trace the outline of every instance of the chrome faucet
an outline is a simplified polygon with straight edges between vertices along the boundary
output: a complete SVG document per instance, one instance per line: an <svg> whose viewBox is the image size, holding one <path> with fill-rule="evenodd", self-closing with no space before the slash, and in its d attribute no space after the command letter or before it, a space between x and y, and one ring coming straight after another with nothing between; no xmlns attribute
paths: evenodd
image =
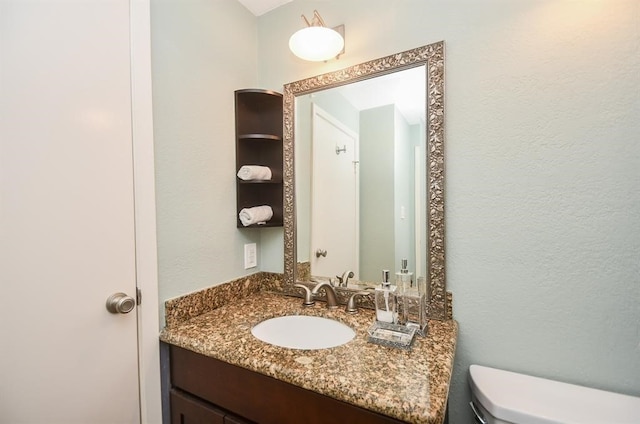
<svg viewBox="0 0 640 424"><path fill-rule="evenodd" d="M355 293L351 295L347 303L345 310L347 313L354 314L358 312L357 306L355 300L356 296L369 296L371 292L369 291L361 291Z"/></svg>
<svg viewBox="0 0 640 424"><path fill-rule="evenodd" d="M328 309L334 309L338 307L337 297L334 289L330 282L322 281L315 286L311 292L315 297L317 295L320 289L324 288L326 295L326 301Z"/></svg>
<svg viewBox="0 0 640 424"><path fill-rule="evenodd" d="M351 271L346 271L342 274L341 278L340 276L336 276L339 282L338 285L340 287L347 287L348 279L354 277L354 273Z"/></svg>
<svg viewBox="0 0 640 424"><path fill-rule="evenodd" d="M304 291L305 295L303 303L303 306L306 307L314 306L315 305L315 301L313 299L313 294L312 294L310 289L304 285L300 284L294 284L294 287L302 288Z"/></svg>

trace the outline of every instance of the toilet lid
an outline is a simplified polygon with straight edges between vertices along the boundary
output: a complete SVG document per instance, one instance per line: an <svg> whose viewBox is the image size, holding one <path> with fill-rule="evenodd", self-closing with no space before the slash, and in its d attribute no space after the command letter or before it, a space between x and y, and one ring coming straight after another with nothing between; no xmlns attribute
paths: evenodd
<svg viewBox="0 0 640 424"><path fill-rule="evenodd" d="M496 418L515 423L540 424L640 424L640 398L569 384L476 365L470 365L470 383L472 392L485 409Z"/></svg>

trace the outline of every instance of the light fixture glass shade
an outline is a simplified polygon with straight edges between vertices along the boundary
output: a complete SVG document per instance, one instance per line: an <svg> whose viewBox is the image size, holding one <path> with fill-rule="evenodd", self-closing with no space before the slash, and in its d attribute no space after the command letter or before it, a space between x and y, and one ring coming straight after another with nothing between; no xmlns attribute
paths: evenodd
<svg viewBox="0 0 640 424"><path fill-rule="evenodd" d="M341 52L344 47L344 38L336 31L327 27L317 26L311 26L300 30L293 34L289 41L289 45L290 49L294 54L302 59L310 61L323 61L331 59L335 57Z"/></svg>

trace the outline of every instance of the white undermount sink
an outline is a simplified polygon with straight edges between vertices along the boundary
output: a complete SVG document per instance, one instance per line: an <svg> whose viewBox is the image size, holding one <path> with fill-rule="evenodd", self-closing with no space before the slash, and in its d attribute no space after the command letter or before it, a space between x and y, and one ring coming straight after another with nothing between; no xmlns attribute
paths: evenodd
<svg viewBox="0 0 640 424"><path fill-rule="evenodd" d="M321 349L330 348L342 345L352 340L355 336L355 331L348 326L332 319L312 316L293 315L273 318L265 320L253 327L251 331L254 336L263 342L282 347L294 349Z"/></svg>

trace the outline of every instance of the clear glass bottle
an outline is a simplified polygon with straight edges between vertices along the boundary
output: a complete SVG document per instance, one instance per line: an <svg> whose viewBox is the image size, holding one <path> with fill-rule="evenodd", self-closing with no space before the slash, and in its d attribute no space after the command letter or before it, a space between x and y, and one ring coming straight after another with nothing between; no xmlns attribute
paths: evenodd
<svg viewBox="0 0 640 424"><path fill-rule="evenodd" d="M426 279L423 276L417 279L416 284L403 292L400 304L401 306L400 323L408 327L416 328L416 333L423 336L427 334L427 303L428 299Z"/></svg>
<svg viewBox="0 0 640 424"><path fill-rule="evenodd" d="M410 289L413 285L413 273L409 272L407 267L408 263L407 259L401 259L401 269L396 274L396 284L399 293L403 293L405 290Z"/></svg>
<svg viewBox="0 0 640 424"><path fill-rule="evenodd" d="M389 323L397 323L397 317L396 286L392 286L389 281L389 270L383 270L382 275L382 283L380 286L375 288L375 301L376 317L377 321Z"/></svg>

